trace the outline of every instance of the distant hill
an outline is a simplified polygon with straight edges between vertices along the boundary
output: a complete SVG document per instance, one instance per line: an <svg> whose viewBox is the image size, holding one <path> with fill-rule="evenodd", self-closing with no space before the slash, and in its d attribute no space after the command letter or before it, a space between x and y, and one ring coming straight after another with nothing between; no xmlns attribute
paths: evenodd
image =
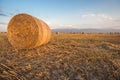
<svg viewBox="0 0 120 80"><path fill-rule="evenodd" d="M79 29L72 28L68 29L52 29L52 32L89 32L98 33L102 33L115 32L120 32L120 29Z"/></svg>

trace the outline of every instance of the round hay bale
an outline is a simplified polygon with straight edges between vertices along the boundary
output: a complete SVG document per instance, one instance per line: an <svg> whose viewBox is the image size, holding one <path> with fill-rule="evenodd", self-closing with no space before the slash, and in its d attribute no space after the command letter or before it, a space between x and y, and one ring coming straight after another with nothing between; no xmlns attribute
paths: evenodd
<svg viewBox="0 0 120 80"><path fill-rule="evenodd" d="M12 46L17 49L29 49L37 47L44 44L48 43L49 39L50 41L51 31L48 25L44 22L43 21L36 18L30 15L26 14L19 14L15 16L10 20L10 21L7 28L7 33L8 39Z"/></svg>

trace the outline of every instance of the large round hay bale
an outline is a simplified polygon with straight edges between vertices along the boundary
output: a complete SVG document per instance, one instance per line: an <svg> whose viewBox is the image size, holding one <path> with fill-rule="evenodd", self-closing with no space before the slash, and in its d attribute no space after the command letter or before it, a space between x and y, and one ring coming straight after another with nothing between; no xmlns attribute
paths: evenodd
<svg viewBox="0 0 120 80"><path fill-rule="evenodd" d="M10 21L7 28L7 33L8 39L12 46L17 49L29 49L37 47L44 44L48 43L48 42L50 39L51 33L50 29L46 23L41 20L38 19L30 15L26 14L19 14L15 16L14 16Z"/></svg>

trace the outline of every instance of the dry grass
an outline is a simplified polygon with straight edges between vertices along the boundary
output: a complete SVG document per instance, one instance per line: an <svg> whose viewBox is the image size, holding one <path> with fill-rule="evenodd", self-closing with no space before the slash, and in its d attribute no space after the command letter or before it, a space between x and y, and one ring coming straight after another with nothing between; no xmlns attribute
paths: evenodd
<svg viewBox="0 0 120 80"><path fill-rule="evenodd" d="M6 34L0 34L0 79L9 80L120 80L120 34L82 34L76 33L78 34L61 33L57 34L53 33L52 36L51 41L47 44L37 48L29 50L22 50L16 51L9 43L7 39Z"/></svg>

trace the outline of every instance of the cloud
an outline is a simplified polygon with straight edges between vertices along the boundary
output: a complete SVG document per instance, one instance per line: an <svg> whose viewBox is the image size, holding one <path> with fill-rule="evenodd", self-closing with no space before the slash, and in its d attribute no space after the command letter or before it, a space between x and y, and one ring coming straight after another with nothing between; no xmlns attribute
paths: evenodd
<svg viewBox="0 0 120 80"><path fill-rule="evenodd" d="M87 23L89 22L79 24L80 26L80 28L91 28L104 29L120 29L120 19L115 19L111 20L107 20L105 21L103 20L100 22L93 21L92 23Z"/></svg>
<svg viewBox="0 0 120 80"><path fill-rule="evenodd" d="M14 14L6 11L2 11L4 10L0 9L0 16L7 17L12 15Z"/></svg>
<svg viewBox="0 0 120 80"><path fill-rule="evenodd" d="M0 13L0 16L9 16L3 13Z"/></svg>
<svg viewBox="0 0 120 80"><path fill-rule="evenodd" d="M113 20L107 23L109 25L113 28L120 29L120 19L116 19L114 20Z"/></svg>
<svg viewBox="0 0 120 80"><path fill-rule="evenodd" d="M65 27L73 27L73 25L69 24L66 25L62 24L64 25L60 25L58 26Z"/></svg>
<svg viewBox="0 0 120 80"><path fill-rule="evenodd" d="M6 25L8 23L2 22L0 22L0 25Z"/></svg>
<svg viewBox="0 0 120 80"><path fill-rule="evenodd" d="M7 30L7 26L0 24L0 32L6 32Z"/></svg>
<svg viewBox="0 0 120 80"><path fill-rule="evenodd" d="M53 29L64 28L73 28L74 26L75 25L67 24L48 24L52 30Z"/></svg>
<svg viewBox="0 0 120 80"><path fill-rule="evenodd" d="M4 11L0 9L0 16L6 16L4 17L8 16Z"/></svg>
<svg viewBox="0 0 120 80"><path fill-rule="evenodd" d="M112 20L113 18L111 16L103 14L98 14L90 13L92 14L87 14L81 15L81 18L94 18L105 19Z"/></svg>

